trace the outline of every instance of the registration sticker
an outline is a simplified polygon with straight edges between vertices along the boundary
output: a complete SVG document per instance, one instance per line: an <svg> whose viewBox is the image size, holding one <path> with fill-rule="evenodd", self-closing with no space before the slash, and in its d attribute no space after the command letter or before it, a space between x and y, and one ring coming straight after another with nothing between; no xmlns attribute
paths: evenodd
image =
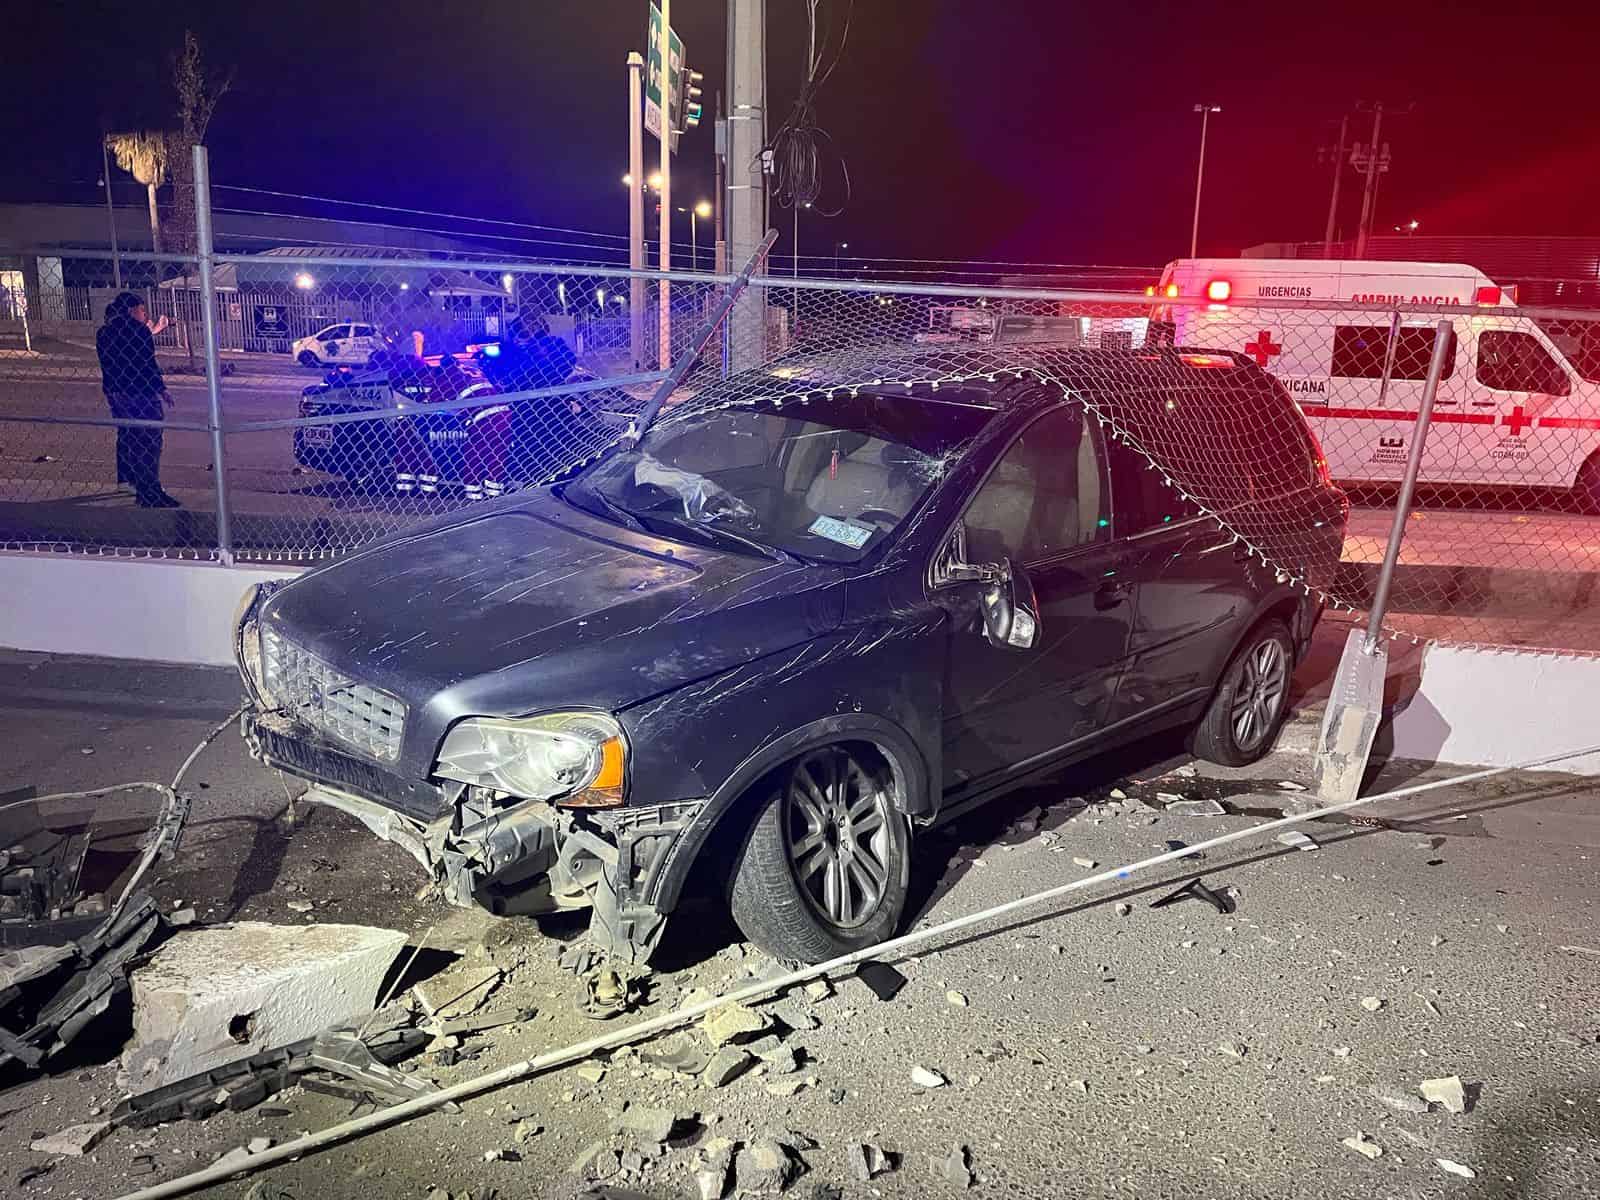
<svg viewBox="0 0 1600 1200"><path fill-rule="evenodd" d="M809 532L854 549L860 549L869 541L875 529L826 516L818 516L808 528Z"/></svg>

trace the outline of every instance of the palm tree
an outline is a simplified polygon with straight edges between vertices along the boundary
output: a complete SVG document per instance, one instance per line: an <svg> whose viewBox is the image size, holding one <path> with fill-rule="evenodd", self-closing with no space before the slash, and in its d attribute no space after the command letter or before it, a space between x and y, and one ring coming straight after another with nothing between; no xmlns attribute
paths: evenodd
<svg viewBox="0 0 1600 1200"><path fill-rule="evenodd" d="M160 221L157 202L157 189L166 182L168 163L169 135L162 131L138 131L106 135L106 143L120 168L132 174L136 181L147 187L153 250L156 254L161 252Z"/></svg>

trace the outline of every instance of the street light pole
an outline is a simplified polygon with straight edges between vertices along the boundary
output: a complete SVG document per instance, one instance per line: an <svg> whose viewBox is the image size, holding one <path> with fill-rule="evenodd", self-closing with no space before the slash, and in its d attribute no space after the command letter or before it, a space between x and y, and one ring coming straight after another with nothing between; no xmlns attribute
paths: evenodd
<svg viewBox="0 0 1600 1200"><path fill-rule="evenodd" d="M110 241L113 258L114 282L118 291L122 289L122 276L120 264L120 255L115 224L115 215L112 194L107 137L103 132L101 136L103 164L103 183L105 191L109 225Z"/></svg>
<svg viewBox="0 0 1600 1200"><path fill-rule="evenodd" d="M641 369L644 351L644 324L646 304L645 281L641 273L646 267L644 226L643 89L642 77L645 65L644 57L636 51L627 56L629 79L629 174L624 178L629 188L629 267L634 273L629 279L630 357L635 370Z"/></svg>
<svg viewBox="0 0 1600 1200"><path fill-rule="evenodd" d="M1205 104L1195 104L1193 110L1202 116L1196 186L1191 235L1190 259L1197 257L1198 229L1205 159L1208 120L1210 115L1221 111L1220 106Z"/></svg>
<svg viewBox="0 0 1600 1200"><path fill-rule="evenodd" d="M835 274L837 278L841 275L840 268L840 250L849 248L849 242L836 241L835 246Z"/></svg>
<svg viewBox="0 0 1600 1200"><path fill-rule="evenodd" d="M659 55L662 72L660 87L661 111L659 174L661 178L660 193L661 220L660 225L659 268L663 276L658 283L659 316L659 366L662 371L670 370L673 364L671 337L671 284L664 276L671 270L670 229L671 197L671 130L670 125L672 82L670 0L660 0L661 23L659 37Z"/></svg>

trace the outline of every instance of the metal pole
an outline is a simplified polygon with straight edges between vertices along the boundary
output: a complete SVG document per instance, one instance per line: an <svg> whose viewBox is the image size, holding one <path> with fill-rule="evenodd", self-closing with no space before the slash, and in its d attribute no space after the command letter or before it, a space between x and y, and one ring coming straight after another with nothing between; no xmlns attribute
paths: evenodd
<svg viewBox="0 0 1600 1200"><path fill-rule="evenodd" d="M208 421L211 437L216 496L217 548L219 561L225 566L233 566L234 560L227 489L225 445L222 422L220 375L214 270L214 248L208 158L204 145L194 145L192 159L195 194L196 242L200 276L205 363L208 397Z"/></svg>
<svg viewBox="0 0 1600 1200"><path fill-rule="evenodd" d="M1208 121L1210 113L1221 110L1218 106L1207 104L1194 105L1196 111L1202 115L1202 123L1191 235L1190 259L1197 257L1198 229L1205 157Z"/></svg>
<svg viewBox="0 0 1600 1200"><path fill-rule="evenodd" d="M1323 259L1331 258L1332 246L1336 225L1336 219L1344 165L1344 155L1348 129L1348 113L1341 117L1338 145L1333 160L1333 176L1331 196L1323 246Z"/></svg>
<svg viewBox="0 0 1600 1200"><path fill-rule="evenodd" d="M1416 422L1416 428L1397 502L1389 540L1379 575L1370 612L1364 650L1370 655L1377 646L1390 595L1394 573L1398 559L1430 425L1432 411L1451 343L1454 322L1443 318L1436 326L1436 337Z"/></svg>
<svg viewBox="0 0 1600 1200"><path fill-rule="evenodd" d="M698 271L697 226L697 211L692 207L689 211L691 218L691 245L692 271Z"/></svg>
<svg viewBox="0 0 1600 1200"><path fill-rule="evenodd" d="M1379 143L1383 106L1381 102L1375 105L1372 138L1368 150L1368 160L1360 223L1358 227L1355 257L1359 260L1365 256L1371 223L1374 218L1376 181L1379 165Z"/></svg>
<svg viewBox="0 0 1600 1200"><path fill-rule="evenodd" d="M659 56L662 65L660 135L660 230L659 269L664 273L671 269L671 127L673 66L671 56L670 0L660 0L661 22L659 34ZM667 371L672 365L671 328L671 283L663 277L658 284L659 306L659 368Z"/></svg>
<svg viewBox="0 0 1600 1200"><path fill-rule="evenodd" d="M123 285L120 263L120 254L115 223L115 216L111 188L112 178L110 173L107 137L103 132L101 136L103 165L103 176L108 214L110 241L113 258L114 280L115 287L120 291Z"/></svg>
<svg viewBox="0 0 1600 1200"><path fill-rule="evenodd" d="M644 231L644 174L642 112L643 105L642 76L645 63L642 55L631 51L627 58L629 81L629 267L636 272L645 270ZM644 352L644 322L646 299L645 280L636 274L629 283L630 333L630 355L634 370L641 368Z"/></svg>
<svg viewBox="0 0 1600 1200"><path fill-rule="evenodd" d="M728 264L742 262L754 252L765 231L765 197L761 150L765 142L765 0L727 0L728 104L726 230ZM765 359L766 294L753 290L745 292L732 317L733 370L741 370Z"/></svg>
<svg viewBox="0 0 1600 1200"><path fill-rule="evenodd" d="M716 113L714 159L715 165L714 212L714 269L717 274L726 274L727 246L724 205L725 175L728 128L723 109L723 94L719 89L715 94L715 109Z"/></svg>

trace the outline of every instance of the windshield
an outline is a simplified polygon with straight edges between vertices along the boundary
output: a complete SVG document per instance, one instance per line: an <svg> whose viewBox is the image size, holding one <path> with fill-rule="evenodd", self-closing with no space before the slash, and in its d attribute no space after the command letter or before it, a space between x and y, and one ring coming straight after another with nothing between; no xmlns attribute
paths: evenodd
<svg viewBox="0 0 1600 1200"><path fill-rule="evenodd" d="M977 393L963 396L952 389L948 398L841 393L778 406L770 402L670 418L653 427L639 447L611 455L568 487L568 497L585 508L671 537L674 533L748 552L783 552L810 559L844 563L859 561L891 536L994 413Z"/></svg>

